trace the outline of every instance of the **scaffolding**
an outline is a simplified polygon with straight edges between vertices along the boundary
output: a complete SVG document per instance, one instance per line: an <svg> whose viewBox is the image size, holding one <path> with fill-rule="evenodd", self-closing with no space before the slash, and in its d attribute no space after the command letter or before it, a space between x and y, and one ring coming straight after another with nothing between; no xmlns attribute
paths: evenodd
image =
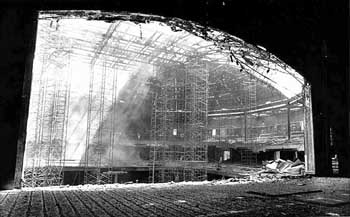
<svg viewBox="0 0 350 217"><path fill-rule="evenodd" d="M254 146L256 146L256 138L257 136L255 131L256 125L255 127L256 113L249 112L257 108L257 79L250 74L249 73L248 79L244 82L243 93L243 97L245 102L244 123L244 139L245 147L239 149L242 164L247 164L249 165L257 163L257 154L252 151Z"/></svg>
<svg viewBox="0 0 350 217"><path fill-rule="evenodd" d="M28 187L62 185L64 177L63 171L67 139L68 116L69 112L71 70L70 69L70 51L58 49L50 52L48 48L45 48L46 52L43 53L43 60L40 76L36 79L38 86L32 97L37 99L31 104L32 108L32 120L35 121L35 129L29 135L27 140L28 144L25 158L25 162L23 178L23 186ZM58 36L54 34L52 37Z"/></svg>
<svg viewBox="0 0 350 217"><path fill-rule="evenodd" d="M109 48L106 47L117 27L117 25L112 23L107 30L103 38L97 45L95 49L94 54L90 62L90 73L87 116L87 125L84 162L84 184L106 184L111 183L113 179L111 171L112 171L113 157L113 147L115 139L115 132L116 124L115 120L116 106L117 76L117 72L111 64L106 61L106 57L101 53Z"/></svg>
<svg viewBox="0 0 350 217"><path fill-rule="evenodd" d="M151 163L150 170L150 182L156 182L202 180L206 179L206 170L201 163L207 162L207 146L205 143L207 131L208 81L208 70L205 63L194 59L187 64L165 66L159 68L156 74L156 78L153 82L153 103L151 123L152 128L151 132L151 136L153 143L150 152L150 159Z"/></svg>
<svg viewBox="0 0 350 217"><path fill-rule="evenodd" d="M25 179L33 186L58 184L62 182L62 168L66 143L70 86L67 80L70 60L91 68L86 70L90 80L84 84L90 88L79 96L88 98L87 106L76 125L81 126L81 120L87 121L81 133L83 140L73 144L78 144L76 156L72 156L84 169L84 184L103 184L112 182L113 164L118 165L113 156L113 147L130 140L130 144L150 147L149 156L143 153L142 164L148 163L150 182L201 180L206 179L207 145L218 146L225 151L236 149L241 153L233 156L245 164L255 164L257 160L256 150L261 151L268 142L271 150L273 145L284 146L287 139L292 142L303 142L304 125L301 106L289 104L284 107L288 97L283 95L281 90L272 85L274 81L265 76L266 62L267 57L258 52L253 57L252 46L230 44L231 49L220 50L216 44L192 36L190 32L182 31L173 32L154 23L136 23L119 20L111 23L83 21L69 22L59 17L40 20L39 31L44 32L40 37L48 48L39 54L44 56L41 76L38 80L40 88L34 88L38 97L31 97L31 104L38 104L31 112L36 113L35 130L28 132L33 138L26 151L31 150L26 162ZM123 86L128 77L139 76L140 82L133 86L144 91L146 103L138 105L148 107L143 110L142 128L132 129L128 124L137 125L142 118L117 124L117 72L128 73L128 76L120 75L120 93L131 86ZM148 88L143 89L138 85L150 77L152 97L148 95ZM133 107L134 104L122 104L118 99L119 111ZM118 120L128 120L123 114L119 113ZM125 97L134 96L136 91L130 91ZM255 62L262 63L263 73ZM59 72L63 75L59 77L52 76ZM61 40L54 38L61 33ZM156 69L153 78L151 68ZM53 34L51 30L62 30ZM140 131L145 133L141 138ZM255 63L247 65L251 60ZM139 97L134 99L139 103ZM84 151L80 144L86 147ZM258 119L260 113L263 118ZM74 46L69 47L72 41ZM150 104L152 98L152 110Z"/></svg>
<svg viewBox="0 0 350 217"><path fill-rule="evenodd" d="M107 184L112 182L113 178L111 173L113 160L113 148L115 137L116 121L115 123L116 107L117 75L116 71L107 66L106 63L102 63L102 67L92 67L90 73L89 96L87 116L86 148L85 151L84 174L84 184Z"/></svg>

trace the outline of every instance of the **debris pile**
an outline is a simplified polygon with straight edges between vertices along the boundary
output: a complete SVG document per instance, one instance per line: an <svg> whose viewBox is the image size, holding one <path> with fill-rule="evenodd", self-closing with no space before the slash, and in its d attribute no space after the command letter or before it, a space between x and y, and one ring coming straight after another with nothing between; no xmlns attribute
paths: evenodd
<svg viewBox="0 0 350 217"><path fill-rule="evenodd" d="M283 176L299 176L304 175L305 167L305 163L298 159L293 162L294 161L289 160L277 159L279 160L265 161L263 163L263 170L258 173L261 174L266 173L279 174Z"/></svg>

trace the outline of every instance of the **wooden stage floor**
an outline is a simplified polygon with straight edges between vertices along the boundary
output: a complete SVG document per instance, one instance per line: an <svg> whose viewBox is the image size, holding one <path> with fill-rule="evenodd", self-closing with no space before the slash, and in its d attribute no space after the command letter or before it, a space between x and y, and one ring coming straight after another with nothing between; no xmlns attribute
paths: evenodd
<svg viewBox="0 0 350 217"><path fill-rule="evenodd" d="M307 200L303 201L296 197L300 192L311 197L322 197L329 198L333 197L339 199L341 194L345 197L350 195L346 188L349 183L348 179L342 183L334 181L317 183L312 179L296 179L259 183L253 181L225 180L181 183L145 184L115 184L100 186L74 186L31 188L16 190L0 191L0 217L39 216L45 217L68 216L79 216L83 217L96 216L143 216L147 217L153 216L250 216L318 216L330 214L350 215L349 203L335 204L336 200L329 206L325 204L309 203ZM273 197L248 193L261 190L274 193ZM285 191L289 191L289 196L278 196L278 194L285 195ZM317 192L315 188L323 190Z"/></svg>

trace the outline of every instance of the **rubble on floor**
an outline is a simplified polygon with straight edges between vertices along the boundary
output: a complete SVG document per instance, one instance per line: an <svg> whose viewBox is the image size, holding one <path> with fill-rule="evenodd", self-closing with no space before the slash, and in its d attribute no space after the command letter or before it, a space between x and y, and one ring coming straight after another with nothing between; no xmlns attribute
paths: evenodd
<svg viewBox="0 0 350 217"><path fill-rule="evenodd" d="M261 176L263 176L267 174L275 174L273 175L279 177L294 176L304 176L305 172L305 163L298 159L297 158L294 162L290 160L276 159L278 160L264 161L263 162L263 170L262 170L257 173Z"/></svg>
<svg viewBox="0 0 350 217"><path fill-rule="evenodd" d="M229 164L223 164L218 170L214 164L213 168L209 168L208 171L209 174L214 174L218 176L222 176L222 179L214 180L213 179L212 184L227 183L236 183L259 182L265 182L276 181L281 179L290 178L300 178L305 176L305 166L303 162L298 159L294 161L279 159L280 160L264 161L262 165L251 165Z"/></svg>

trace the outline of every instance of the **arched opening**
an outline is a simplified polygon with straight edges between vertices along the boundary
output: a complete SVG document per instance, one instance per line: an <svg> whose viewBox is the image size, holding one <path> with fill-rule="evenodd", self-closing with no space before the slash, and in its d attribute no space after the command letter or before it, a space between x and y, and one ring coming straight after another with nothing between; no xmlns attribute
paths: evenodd
<svg viewBox="0 0 350 217"><path fill-rule="evenodd" d="M66 184L100 184L126 181L159 182L205 180L213 165L227 163L235 166L261 167L262 161L283 158L287 160L305 160L307 172L314 173L313 145L310 86L296 71L262 47L248 44L241 39L216 30L183 20L136 14L119 14L95 12L51 12L40 14L38 28L27 136L24 171L24 186L60 185L66 180Z"/></svg>

